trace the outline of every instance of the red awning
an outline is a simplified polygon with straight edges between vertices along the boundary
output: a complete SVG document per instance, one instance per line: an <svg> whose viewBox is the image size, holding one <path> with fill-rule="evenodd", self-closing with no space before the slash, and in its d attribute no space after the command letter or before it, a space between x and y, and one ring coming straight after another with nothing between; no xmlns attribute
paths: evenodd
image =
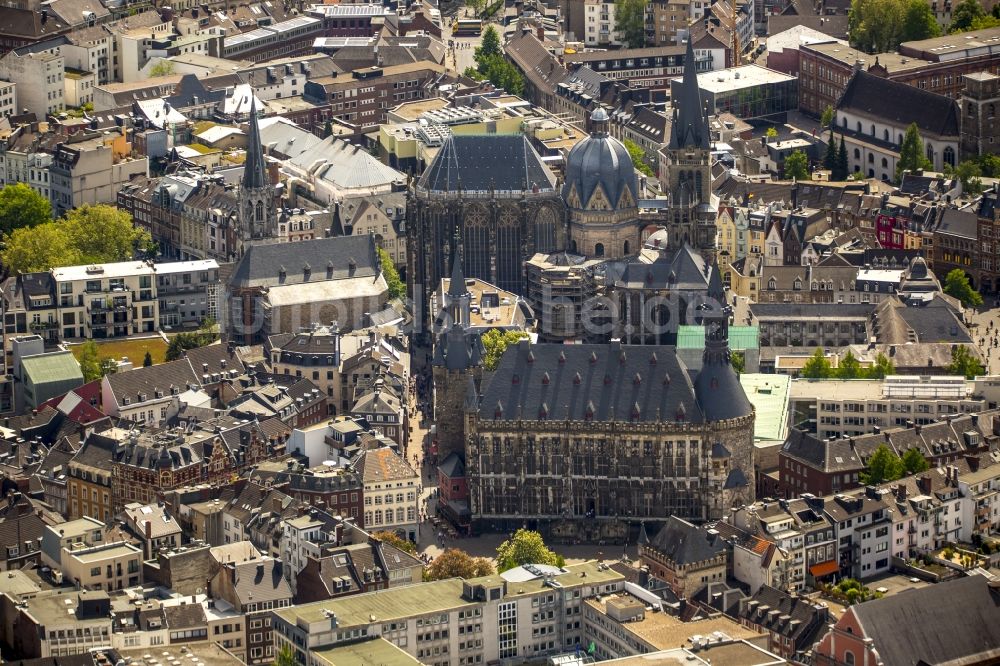
<svg viewBox="0 0 1000 666"><path fill-rule="evenodd" d="M810 567L810 572L813 577L817 578L839 572L839 565L835 560L817 564Z"/></svg>

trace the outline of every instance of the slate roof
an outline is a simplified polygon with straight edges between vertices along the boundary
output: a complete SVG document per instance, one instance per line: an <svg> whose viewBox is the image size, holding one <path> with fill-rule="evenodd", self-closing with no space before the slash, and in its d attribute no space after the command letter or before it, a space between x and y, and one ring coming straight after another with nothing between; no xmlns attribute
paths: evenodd
<svg viewBox="0 0 1000 666"><path fill-rule="evenodd" d="M828 609L812 604L806 597L794 596L764 584L752 597L741 602L738 615L741 619L748 620L793 641L798 650L810 647L825 634L829 617ZM768 612L761 612L762 606L767 606ZM773 610L777 610L779 614L769 614Z"/></svg>
<svg viewBox="0 0 1000 666"><path fill-rule="evenodd" d="M962 663L987 663L996 659L1000 653L1000 591L990 586L988 580L980 575L972 575L853 606L848 612L853 613L860 623L865 637L872 639L881 661L887 665Z"/></svg>
<svg viewBox="0 0 1000 666"><path fill-rule="evenodd" d="M968 210L961 210L949 208L943 212L940 223L935 231L936 234L955 236L975 241L977 237L978 220L975 212Z"/></svg>
<svg viewBox="0 0 1000 666"><path fill-rule="evenodd" d="M868 117L887 120L898 125L907 126L915 122L922 133L929 133L945 137L957 137L959 133L958 111L955 101L951 98L899 82L894 81L860 70L850 80L837 105L838 110L864 114Z"/></svg>
<svg viewBox="0 0 1000 666"><path fill-rule="evenodd" d="M350 277L377 277L379 273L375 244L368 235L346 237L324 238L294 243L251 245L237 265L230 279L230 285L234 287L271 287L305 283L303 267L309 263L312 283L325 280L328 266L333 266L333 279L344 279ZM351 258L357 263L354 272L350 273L349 265ZM286 277L280 280L279 271L282 266L286 269Z"/></svg>
<svg viewBox="0 0 1000 666"><path fill-rule="evenodd" d="M162 612L168 628L172 630L191 629L207 626L207 618L205 614L203 606L199 603L188 603L172 606L166 606L162 607Z"/></svg>
<svg viewBox="0 0 1000 666"><path fill-rule="evenodd" d="M625 265L624 271L616 281L616 287L636 289L665 289L669 283L672 290L705 290L709 283L711 270L700 253L685 244L668 255L661 254L654 262L632 261Z"/></svg>
<svg viewBox="0 0 1000 666"><path fill-rule="evenodd" d="M711 533L705 528L694 525L676 516L671 516L665 525L652 539L648 547L655 550L676 566L689 565L707 561L726 553L727 545L720 535Z"/></svg>
<svg viewBox="0 0 1000 666"><path fill-rule="evenodd" d="M479 420L486 421L498 419L605 421L613 419L650 422L680 420L699 424L703 418L687 368L677 356L674 347L660 345L636 346L613 343L606 345L588 345L532 344L524 341L508 347L484 389L480 403Z"/></svg>
<svg viewBox="0 0 1000 666"><path fill-rule="evenodd" d="M261 559L233 565L235 571L234 590L239 600L244 604L283 600L291 600L293 595L289 586L282 575L283 565L281 561L270 559Z"/></svg>
<svg viewBox="0 0 1000 666"><path fill-rule="evenodd" d="M115 374L106 377L118 405L123 407L125 397L133 404L140 402L139 395L145 395L147 400L155 399L156 391L161 391L164 396L169 396L171 385L181 392L187 390L187 384L200 384L200 379L193 371L190 363L186 358Z"/></svg>
<svg viewBox="0 0 1000 666"><path fill-rule="evenodd" d="M549 52L533 32L527 31L511 38L504 47L507 55L535 87L549 93L553 92L556 85L566 78L567 71L554 55Z"/></svg>
<svg viewBox="0 0 1000 666"><path fill-rule="evenodd" d="M851 442L847 439L837 439L827 442L799 429L792 428L782 448L782 454L804 462L815 468L827 472L860 471L865 467L856 448L851 446Z"/></svg>
<svg viewBox="0 0 1000 666"><path fill-rule="evenodd" d="M590 136L575 144L566 157L565 182L562 195L565 199L574 187L584 207L599 186L613 207L617 208L625 187L629 190L633 202L638 200L638 183L631 157L623 143L606 134L593 132ZM594 113L595 117L604 111L600 108Z"/></svg>
<svg viewBox="0 0 1000 666"><path fill-rule="evenodd" d="M441 148L431 164L420 178L419 188L431 191L487 191L493 189L501 191L519 191L530 190L534 184L543 190L552 190L555 186L555 176L543 163L525 135L519 133L515 135L452 135Z"/></svg>

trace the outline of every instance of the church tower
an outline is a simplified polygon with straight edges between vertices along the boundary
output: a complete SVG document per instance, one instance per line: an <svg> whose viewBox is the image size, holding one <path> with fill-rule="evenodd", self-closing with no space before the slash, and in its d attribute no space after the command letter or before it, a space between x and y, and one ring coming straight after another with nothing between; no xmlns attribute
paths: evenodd
<svg viewBox="0 0 1000 666"><path fill-rule="evenodd" d="M711 190L712 181L710 152L711 148L708 115L701 98L692 42L688 39L682 82L677 98L673 100L673 116L669 142L666 149L667 165L665 172L666 182L662 183L662 189L669 195L669 245L675 249L687 244L698 250L710 261L714 258L716 243L716 219L718 203Z"/></svg>
<svg viewBox="0 0 1000 666"><path fill-rule="evenodd" d="M260 135L256 99L251 91L251 102L247 152L240 188L240 234L243 242L276 236L277 218L275 188L269 177Z"/></svg>
<svg viewBox="0 0 1000 666"><path fill-rule="evenodd" d="M434 396L434 414L437 427L438 460L443 462L450 453L457 453L464 459L466 434L465 423L467 408L471 400L475 400L475 388L482 379L483 346L479 334L470 331L471 295L466 287L461 255L456 251L453 257L453 265L449 288L444 296L442 320L444 324L435 341L432 368Z"/></svg>

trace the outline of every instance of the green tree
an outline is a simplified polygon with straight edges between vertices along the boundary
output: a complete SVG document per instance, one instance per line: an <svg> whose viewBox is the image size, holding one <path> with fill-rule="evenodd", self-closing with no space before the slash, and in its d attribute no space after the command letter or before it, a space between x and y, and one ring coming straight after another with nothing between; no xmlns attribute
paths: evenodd
<svg viewBox="0 0 1000 666"><path fill-rule="evenodd" d="M284 644L278 651L272 664L272 666L298 666L293 649L288 644Z"/></svg>
<svg viewBox="0 0 1000 666"><path fill-rule="evenodd" d="M949 27L949 33L963 32L972 30L975 22L985 17L986 13L978 0L962 0L953 6L952 15L952 21Z"/></svg>
<svg viewBox="0 0 1000 666"><path fill-rule="evenodd" d="M907 0L904 8L900 41L902 42L923 40L940 36L941 30L928 2L924 0Z"/></svg>
<svg viewBox="0 0 1000 666"><path fill-rule="evenodd" d="M872 454L860 478L865 484L872 485L899 479L903 474L904 470L902 461L895 453L884 444L880 444Z"/></svg>
<svg viewBox="0 0 1000 666"><path fill-rule="evenodd" d="M850 41L853 47L870 53L892 51L899 45L903 10L903 0L852 0L848 14L849 18L848 29Z"/></svg>
<svg viewBox="0 0 1000 666"><path fill-rule="evenodd" d="M469 66L462 72L462 76L478 81L483 81L486 77L476 67Z"/></svg>
<svg viewBox="0 0 1000 666"><path fill-rule="evenodd" d="M114 374L118 371L118 362L116 359L108 357L102 357L100 362L101 372L101 377Z"/></svg>
<svg viewBox="0 0 1000 666"><path fill-rule="evenodd" d="M481 339L485 350L485 354L483 360L484 369L491 371L495 370L504 352L508 346L526 337L523 332L514 330L491 329L483 334Z"/></svg>
<svg viewBox="0 0 1000 666"><path fill-rule="evenodd" d="M0 255L5 266L13 273L26 273L49 270L54 267L77 265L83 263L80 253L63 230L60 224L55 222L47 222L34 227L23 227L15 230L5 238L5 246Z"/></svg>
<svg viewBox="0 0 1000 666"><path fill-rule="evenodd" d="M944 293L953 297L960 301L964 307L976 307L982 305L983 299L980 293L973 289L965 272L960 269L956 268L947 273L943 287Z"/></svg>
<svg viewBox="0 0 1000 666"><path fill-rule="evenodd" d="M485 63L494 58L503 57L503 52L501 48L499 33L493 25L488 25L483 32L480 46L475 49L474 54L474 59L479 67L480 71L485 71Z"/></svg>
<svg viewBox="0 0 1000 666"><path fill-rule="evenodd" d="M162 59L154 65L150 70L149 76L152 78L167 76L172 75L175 71L173 62L168 60Z"/></svg>
<svg viewBox="0 0 1000 666"><path fill-rule="evenodd" d="M844 356L840 361L836 369L832 374L839 379L856 379L862 377L865 373L860 363L850 350Z"/></svg>
<svg viewBox="0 0 1000 666"><path fill-rule="evenodd" d="M542 564L562 567L565 563L564 558L549 549L538 532L521 528L511 537L498 546L496 559L498 572L502 572L524 564Z"/></svg>
<svg viewBox="0 0 1000 666"><path fill-rule="evenodd" d="M767 139L770 140L777 138L778 134L777 130L773 125L767 128L765 134Z"/></svg>
<svg viewBox="0 0 1000 666"><path fill-rule="evenodd" d="M628 151L633 163L634 167L639 171L645 175L650 176L654 175L653 171L649 164L645 161L646 154L642 147L626 138L623 143Z"/></svg>
<svg viewBox="0 0 1000 666"><path fill-rule="evenodd" d="M920 136L918 127L914 121L906 130L900 149L900 156L897 166L896 178L900 179L904 171L914 172L925 169L929 169L931 165L925 154L924 143Z"/></svg>
<svg viewBox="0 0 1000 666"><path fill-rule="evenodd" d="M965 376L968 379L972 379L985 373L985 369L983 366L969 350L965 345L956 345L951 352L951 362L947 368L948 374Z"/></svg>
<svg viewBox="0 0 1000 666"><path fill-rule="evenodd" d="M796 150L786 157L784 164L784 175L785 179L792 179L800 181L809 180L808 158L804 151Z"/></svg>
<svg viewBox="0 0 1000 666"><path fill-rule="evenodd" d="M730 352L730 361L734 371L739 375L744 373L745 369L745 356L744 352L734 350Z"/></svg>
<svg viewBox="0 0 1000 666"><path fill-rule="evenodd" d="M874 364L867 369L866 376L870 379L883 379L889 375L895 374L895 366L884 353L879 353L876 357Z"/></svg>
<svg viewBox="0 0 1000 666"><path fill-rule="evenodd" d="M79 252L84 263L97 263L125 261L133 258L139 249L145 249L151 241L149 233L134 226L131 216L126 212L109 205L99 204L83 206L69 211L60 222L60 226L72 244Z"/></svg>
<svg viewBox="0 0 1000 666"><path fill-rule="evenodd" d="M929 463L918 448L914 447L906 450L902 456L901 460L905 473L910 474L916 474L928 470L930 466Z"/></svg>
<svg viewBox="0 0 1000 666"><path fill-rule="evenodd" d="M985 154L980 156L977 161L985 177L1000 177L1000 155L990 154Z"/></svg>
<svg viewBox="0 0 1000 666"><path fill-rule="evenodd" d="M836 169L834 177L834 180L843 181L847 179L849 175L849 170L848 155L846 145L843 134L841 134L837 157Z"/></svg>
<svg viewBox="0 0 1000 666"><path fill-rule="evenodd" d="M101 357L97 344L92 339L83 344L79 358L82 373L85 382L90 382L102 377Z"/></svg>
<svg viewBox="0 0 1000 666"><path fill-rule="evenodd" d="M400 277L398 270L388 252L379 246L377 250L381 265L383 275L386 281L388 288L388 295L390 299L400 298L405 296L406 288Z"/></svg>
<svg viewBox="0 0 1000 666"><path fill-rule="evenodd" d="M817 348L811 357L802 367L800 374L803 378L816 379L822 379L829 378L832 374L832 364L826 357L822 348Z"/></svg>
<svg viewBox="0 0 1000 666"><path fill-rule="evenodd" d="M166 361L172 361L181 358L187 350L205 346L214 342L218 339L218 333L215 322L207 318L196 331L179 333L170 338L165 355Z"/></svg>
<svg viewBox="0 0 1000 666"><path fill-rule="evenodd" d="M824 156L823 163L824 168L830 171L830 177L832 180L836 180L837 166L837 146L832 129L830 132L829 138Z"/></svg>
<svg viewBox="0 0 1000 666"><path fill-rule="evenodd" d="M974 160L968 160L960 162L954 170L954 175L961 181L963 192L974 195L980 194L983 188L981 179L982 175L982 167Z"/></svg>
<svg viewBox="0 0 1000 666"><path fill-rule="evenodd" d="M615 30L621 40L627 48L640 48L645 46L645 35L647 0L615 0Z"/></svg>
<svg viewBox="0 0 1000 666"><path fill-rule="evenodd" d="M832 124L835 116L834 109L828 104L821 115L820 123L822 128L832 128ZM831 133L831 143L832 141L832 131Z"/></svg>
<svg viewBox="0 0 1000 666"><path fill-rule="evenodd" d="M43 197L25 183L8 184L0 190L0 234L6 235L21 227L35 227L51 220L51 206L49 200Z"/></svg>
<svg viewBox="0 0 1000 666"><path fill-rule="evenodd" d="M450 548L434 559L424 572L424 580L431 581L452 578L459 578L468 579L495 574L495 570L489 559L480 557L473 557L464 551L456 548Z"/></svg>
<svg viewBox="0 0 1000 666"><path fill-rule="evenodd" d="M146 351L143 361L143 367L149 367L153 365L153 360L150 352Z"/></svg>
<svg viewBox="0 0 1000 666"><path fill-rule="evenodd" d="M324 125L323 134L323 139L329 138L333 133L333 129L332 120L328 119Z"/></svg>
<svg viewBox="0 0 1000 666"><path fill-rule="evenodd" d="M394 532L384 530L371 533L371 537L388 544L400 550L413 555L417 553L416 545L412 542L400 536Z"/></svg>

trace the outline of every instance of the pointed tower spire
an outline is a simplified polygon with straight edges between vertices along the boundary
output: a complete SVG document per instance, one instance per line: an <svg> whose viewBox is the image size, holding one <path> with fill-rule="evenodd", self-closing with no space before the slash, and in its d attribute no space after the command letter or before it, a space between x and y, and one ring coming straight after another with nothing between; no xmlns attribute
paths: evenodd
<svg viewBox="0 0 1000 666"><path fill-rule="evenodd" d="M258 121L255 95L251 88L251 102L249 123L248 144L242 183L242 187L247 189L268 187L269 183Z"/></svg>
<svg viewBox="0 0 1000 666"><path fill-rule="evenodd" d="M678 99L674 100L674 115L669 148L674 149L689 147L709 149L709 131L698 84L693 44L689 36L687 44L682 82L678 95Z"/></svg>
<svg viewBox="0 0 1000 666"><path fill-rule="evenodd" d="M449 284L448 295L454 297L461 297L467 293L461 259L456 249L454 256L451 276Z"/></svg>

